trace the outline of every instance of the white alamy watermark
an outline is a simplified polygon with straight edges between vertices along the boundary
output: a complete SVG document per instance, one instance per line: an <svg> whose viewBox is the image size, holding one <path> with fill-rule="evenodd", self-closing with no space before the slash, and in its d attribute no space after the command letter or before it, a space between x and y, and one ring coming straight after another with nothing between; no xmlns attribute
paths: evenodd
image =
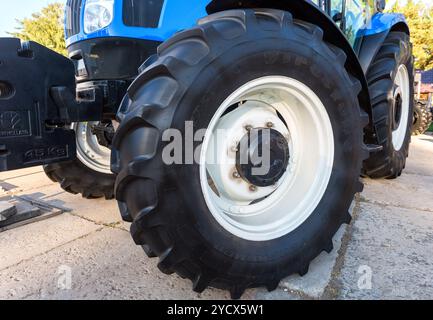
<svg viewBox="0 0 433 320"><path fill-rule="evenodd" d="M357 285L359 290L372 290L372 283L373 273L372 268L366 265L361 265L358 269L357 274L360 275L358 279Z"/></svg>
<svg viewBox="0 0 433 320"><path fill-rule="evenodd" d="M57 274L58 275L57 282L57 288L61 290L71 290L72 288L72 268L66 265L62 265L58 267Z"/></svg>
<svg viewBox="0 0 433 320"><path fill-rule="evenodd" d="M230 130L218 129L210 135L207 145L206 154L202 154L203 143L207 133L207 129L195 129L193 121L186 121L184 131L176 129L168 129L163 132L162 141L166 143L162 153L163 162L167 165L190 165L195 164L218 165L236 164L239 165L251 165L252 174L259 176L267 175L271 167L271 154L274 136L271 133L271 128L243 128L245 134L236 140L229 141L231 134ZM283 142L278 141L280 148ZM221 153L226 153L222 157Z"/></svg>

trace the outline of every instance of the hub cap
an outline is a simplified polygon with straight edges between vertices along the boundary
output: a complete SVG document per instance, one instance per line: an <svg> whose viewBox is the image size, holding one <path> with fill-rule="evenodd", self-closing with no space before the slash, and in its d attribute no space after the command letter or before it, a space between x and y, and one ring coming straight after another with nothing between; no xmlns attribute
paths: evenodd
<svg viewBox="0 0 433 320"><path fill-rule="evenodd" d="M294 79L280 76L271 76L257 79L246 84L237 90L219 107L210 123L206 133L201 152L200 174L201 186L207 206L214 217L227 231L241 238L253 241L265 241L278 238L291 232L303 224L314 211L325 193L332 171L334 159L334 140L331 122L323 104L316 94L306 85ZM256 159L264 147L269 149L268 167Z"/></svg>
<svg viewBox="0 0 433 320"><path fill-rule="evenodd" d="M394 101L393 110L393 125L392 140L394 148L397 152L401 149L404 143L407 134L409 117L410 101L411 98L410 93L410 83L409 74L407 69L405 65L401 65L398 70L395 79Z"/></svg>
<svg viewBox="0 0 433 320"><path fill-rule="evenodd" d="M286 171L289 163L289 148L287 139L278 131L273 129L251 129L242 139L238 147L236 162L236 168L241 177L253 185L261 187L265 187L273 185L279 181ZM268 150L269 162L265 164L261 159L265 156L263 153ZM258 174L260 170L263 165L263 174Z"/></svg>

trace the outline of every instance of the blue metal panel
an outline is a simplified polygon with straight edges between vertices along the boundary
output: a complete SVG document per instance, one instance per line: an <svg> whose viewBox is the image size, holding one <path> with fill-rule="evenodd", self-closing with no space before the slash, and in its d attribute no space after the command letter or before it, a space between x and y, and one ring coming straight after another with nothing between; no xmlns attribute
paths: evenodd
<svg viewBox="0 0 433 320"><path fill-rule="evenodd" d="M389 30L395 25L399 23L406 23L406 19L405 19L404 15L400 14L388 13L376 13L372 18L370 23L366 25L366 27L360 30L357 37L368 36L384 32Z"/></svg>
<svg viewBox="0 0 433 320"><path fill-rule="evenodd" d="M66 40L67 46L80 41L89 39L105 37L123 37L148 40L163 42L169 38L175 33L181 30L189 28L195 25L198 19L207 16L206 7L210 0L165 0L158 28L146 28L125 26L123 22L122 11L123 1L115 1L114 10L114 20L109 26L96 32L87 35L82 27L80 33ZM81 26L83 27L84 5L82 5Z"/></svg>

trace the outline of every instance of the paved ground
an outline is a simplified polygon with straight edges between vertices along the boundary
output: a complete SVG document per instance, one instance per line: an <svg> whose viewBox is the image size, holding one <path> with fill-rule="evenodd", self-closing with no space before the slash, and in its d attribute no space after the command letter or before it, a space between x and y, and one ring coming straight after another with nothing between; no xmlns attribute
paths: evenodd
<svg viewBox="0 0 433 320"><path fill-rule="evenodd" d="M129 227L121 221L114 201L107 202L102 200L90 201L66 193L47 179L40 167L13 172L0 174L0 198L14 194L25 195L71 208L72 212L30 225L0 233L0 299L214 299L228 299L228 294L218 290L208 290L201 295L191 292L191 283L176 276L165 276L156 269L156 261L145 258L140 248L134 245L127 231ZM422 136L414 139L410 158L404 175L397 181L378 181L366 180L366 190L355 201L352 208L354 219L350 226L342 228L334 240L336 249L329 255L324 253L315 260L308 275L303 278L294 276L281 282L279 289L270 294L263 290L248 290L243 299L389 299L400 298L433 299L433 157L433 136Z"/></svg>

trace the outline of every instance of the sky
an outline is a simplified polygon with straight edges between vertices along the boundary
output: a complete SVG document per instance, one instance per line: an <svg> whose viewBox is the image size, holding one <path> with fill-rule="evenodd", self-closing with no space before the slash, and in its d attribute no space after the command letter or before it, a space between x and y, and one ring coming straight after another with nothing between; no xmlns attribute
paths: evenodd
<svg viewBox="0 0 433 320"><path fill-rule="evenodd" d="M56 2L55 0L0 0L1 7L0 16L0 37L8 36L6 32L12 32L17 25L14 19L20 19L31 16L32 13L37 12L45 6L50 3ZM66 2L62 0L57 2Z"/></svg>
<svg viewBox="0 0 433 320"><path fill-rule="evenodd" d="M20 19L31 16L31 14L38 11L43 7L52 2L56 2L56 0L0 0L1 5L2 9L0 12L0 37L7 36L7 32L13 31L17 25L14 19ZM427 3L431 2L431 0L418 0ZM388 3L391 4L397 0L388 0ZM60 2L65 2L65 0L57 0ZM399 0L404 2L406 0Z"/></svg>

